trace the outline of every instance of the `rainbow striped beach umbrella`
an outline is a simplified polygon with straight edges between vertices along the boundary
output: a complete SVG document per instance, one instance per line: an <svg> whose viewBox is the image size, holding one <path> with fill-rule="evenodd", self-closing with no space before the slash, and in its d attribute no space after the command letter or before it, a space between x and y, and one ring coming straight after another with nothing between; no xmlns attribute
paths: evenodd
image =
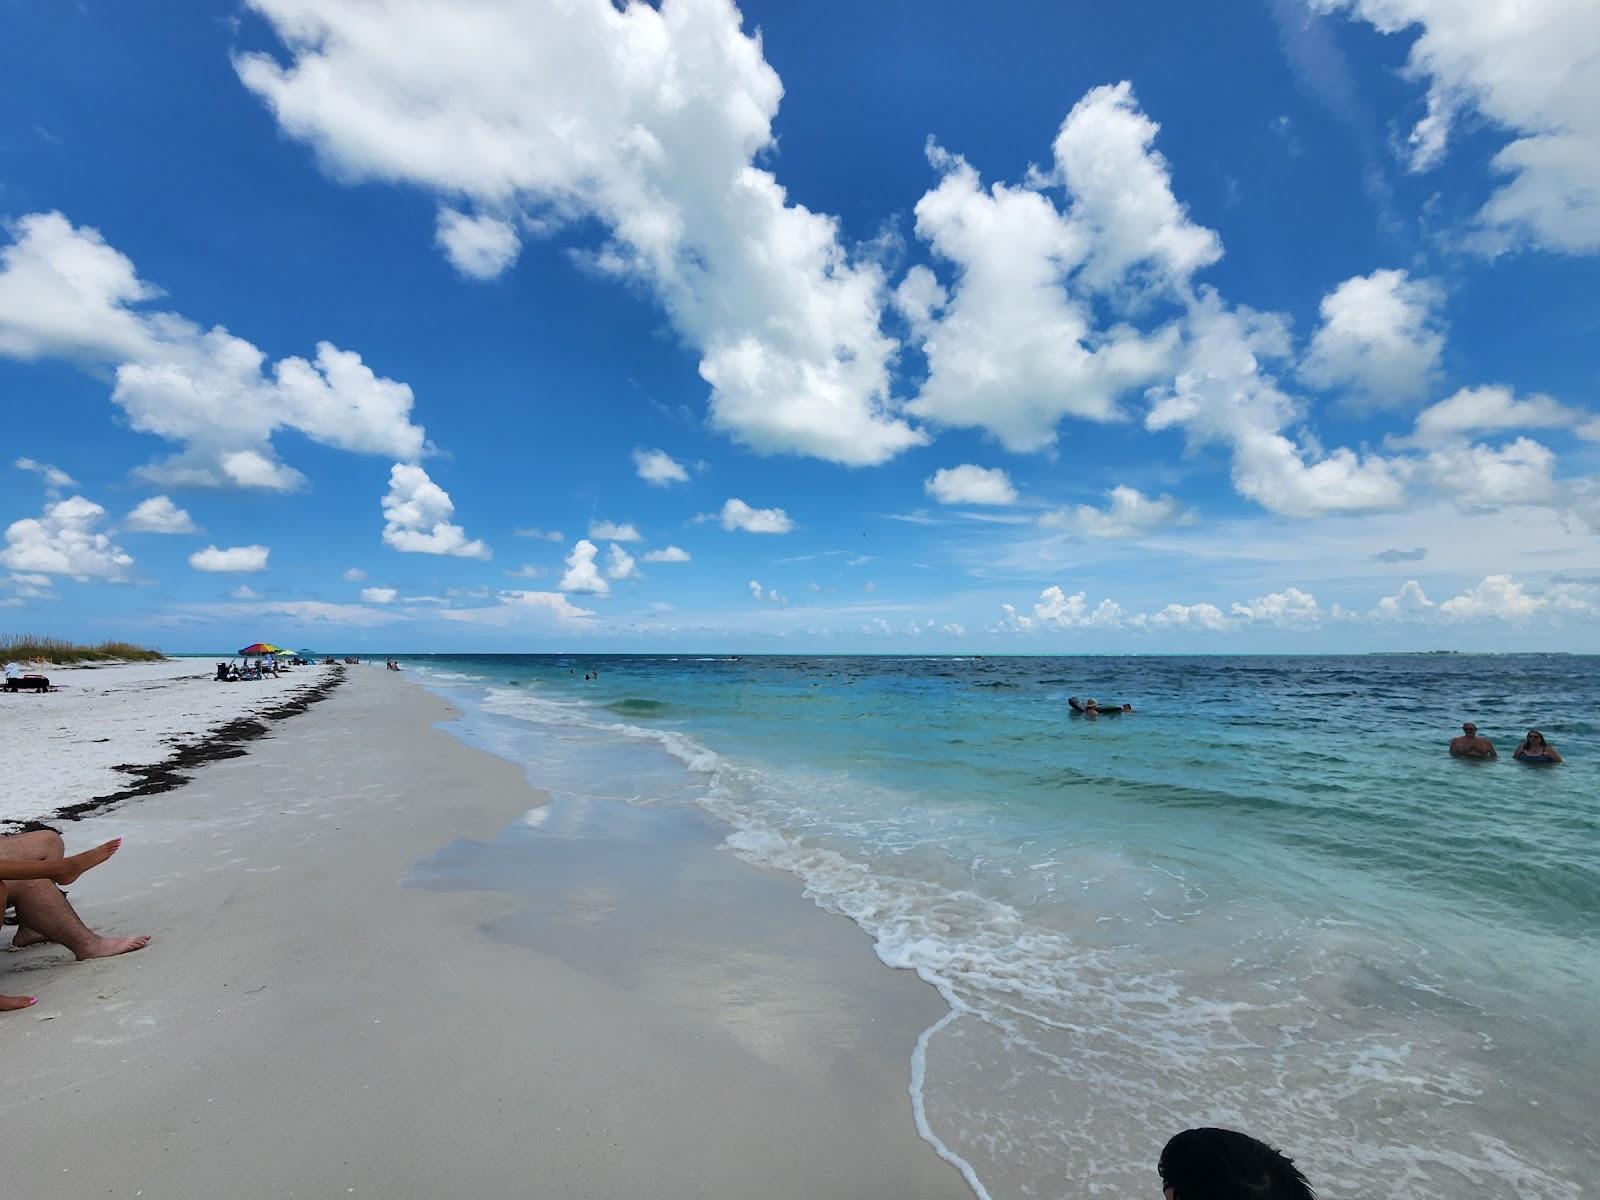
<svg viewBox="0 0 1600 1200"><path fill-rule="evenodd" d="M284 653L284 649L270 643L258 642L246 647L237 652L241 656L247 657L254 656L262 656L270 654Z"/></svg>

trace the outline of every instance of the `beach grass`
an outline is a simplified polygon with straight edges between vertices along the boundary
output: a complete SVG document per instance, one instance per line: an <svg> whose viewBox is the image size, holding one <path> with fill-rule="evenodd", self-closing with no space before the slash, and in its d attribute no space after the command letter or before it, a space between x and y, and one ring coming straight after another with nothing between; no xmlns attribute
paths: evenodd
<svg viewBox="0 0 1600 1200"><path fill-rule="evenodd" d="M166 657L157 650L120 641L108 641L92 645L82 645L54 638L22 634L0 634L0 660L25 662L42 659L54 665L106 661L160 661Z"/></svg>

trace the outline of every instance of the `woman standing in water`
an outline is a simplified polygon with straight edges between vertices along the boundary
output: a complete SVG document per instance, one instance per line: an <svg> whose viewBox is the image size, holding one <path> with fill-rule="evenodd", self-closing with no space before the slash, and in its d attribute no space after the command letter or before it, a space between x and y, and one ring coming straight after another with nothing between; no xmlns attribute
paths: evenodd
<svg viewBox="0 0 1600 1200"><path fill-rule="evenodd" d="M1563 760L1557 750L1545 740L1541 732L1531 729L1524 740L1516 749L1513 756L1516 760L1532 765L1542 765L1561 764Z"/></svg>

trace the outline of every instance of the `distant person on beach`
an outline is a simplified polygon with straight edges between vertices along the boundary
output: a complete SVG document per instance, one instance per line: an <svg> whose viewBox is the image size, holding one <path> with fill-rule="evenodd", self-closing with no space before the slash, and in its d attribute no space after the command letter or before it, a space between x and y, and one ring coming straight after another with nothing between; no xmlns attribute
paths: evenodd
<svg viewBox="0 0 1600 1200"><path fill-rule="evenodd" d="M1289 1157L1267 1144L1242 1133L1222 1128L1195 1128L1180 1133L1168 1141L1159 1158L1158 1169L1165 1200L1315 1200L1315 1192Z"/></svg>
<svg viewBox="0 0 1600 1200"><path fill-rule="evenodd" d="M1489 759L1497 757L1497 753L1490 740L1478 734L1476 724L1467 721L1462 727L1463 732L1461 736L1453 738L1449 744L1449 752L1452 757L1475 759Z"/></svg>
<svg viewBox="0 0 1600 1200"><path fill-rule="evenodd" d="M1531 729L1523 741L1514 752L1513 757L1518 761L1532 765L1550 765L1561 764L1563 760L1556 748L1545 740L1541 732Z"/></svg>
<svg viewBox="0 0 1600 1200"><path fill-rule="evenodd" d="M110 858L120 846L119 838L78 854L65 857L62 837L53 830L43 829L20 834L0 836L0 913L9 905L16 908L18 926L12 947L20 949L53 941L72 951L78 960L109 957L142 949L150 940L148 935L111 939L93 933L75 912L58 886L72 883L86 871ZM11 1011L32 1005L36 998L0 995L0 1011Z"/></svg>

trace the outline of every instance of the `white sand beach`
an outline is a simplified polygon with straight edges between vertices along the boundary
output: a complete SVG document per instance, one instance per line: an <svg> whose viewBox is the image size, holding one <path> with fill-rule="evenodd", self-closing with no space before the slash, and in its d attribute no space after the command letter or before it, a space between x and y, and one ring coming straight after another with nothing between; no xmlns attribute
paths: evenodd
<svg viewBox="0 0 1600 1200"><path fill-rule="evenodd" d="M494 854L496 838L544 802L517 768L430 726L450 716L445 703L393 673L352 668L325 701L276 725L243 756L204 765L189 784L65 826L70 850L121 835L123 852L68 890L87 921L106 932L155 934L149 948L129 956L78 964L54 946L0 954L0 990L39 995L37 1007L0 1017L7 1050L0 1123L7 1136L7 1190L14 1195L188 1197L960 1197L964 1182L915 1135L906 1085L914 1041L944 1006L913 974L883 968L856 927L804 901L792 877L758 871L717 847L718 833L699 818L637 826L630 806L596 816L629 854L602 853L580 835L529 861L474 875ZM80 728L122 742L121 762L168 738L122 694L119 725ZM110 706L122 687L110 670L92 682ZM48 757L72 759L78 742L63 736Z"/></svg>
<svg viewBox="0 0 1600 1200"><path fill-rule="evenodd" d="M13 823L47 818L59 810L128 789L139 780L117 769L121 764L154 765L166 761L181 747L198 744L222 725L285 705L324 681L332 668L320 666L294 668L278 677L230 684L213 681L213 659L176 658L153 662L40 668L55 689L46 693L0 693L0 762L6 763L7 787L0 790L0 832Z"/></svg>

